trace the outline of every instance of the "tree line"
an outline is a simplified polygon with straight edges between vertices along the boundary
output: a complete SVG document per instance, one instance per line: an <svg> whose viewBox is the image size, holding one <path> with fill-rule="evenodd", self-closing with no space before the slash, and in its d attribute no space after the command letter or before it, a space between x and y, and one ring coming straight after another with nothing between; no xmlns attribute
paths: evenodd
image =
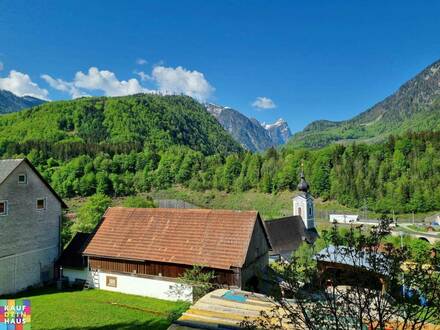
<svg viewBox="0 0 440 330"><path fill-rule="evenodd" d="M254 190L266 193L275 193L285 190L295 190L302 162L313 196L325 199L335 199L344 205L355 207L367 205L369 209L379 212L422 212L440 209L440 133L431 132L427 133L408 133L401 136L392 136L383 143L367 144L333 145L318 150L289 148L271 149L262 154L246 152L207 155L183 145L172 145L165 149L149 144L142 147L136 146L128 153L123 147L119 150L90 152L82 155L69 158L55 156L47 158L51 148L49 144L44 144L44 148L39 148L39 144L34 144L29 153L25 154L37 167L63 197L86 196L101 193L111 196L126 196L155 189L165 189L177 184L199 191L214 189L227 192ZM21 156L3 151L3 157Z"/></svg>

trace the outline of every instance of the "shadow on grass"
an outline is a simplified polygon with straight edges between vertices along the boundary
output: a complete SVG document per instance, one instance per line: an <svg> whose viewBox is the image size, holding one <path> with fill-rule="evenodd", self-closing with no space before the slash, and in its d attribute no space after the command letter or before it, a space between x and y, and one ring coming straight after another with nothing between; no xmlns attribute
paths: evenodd
<svg viewBox="0 0 440 330"><path fill-rule="evenodd" d="M48 287L37 288L33 288L16 294L10 295L0 295L0 299L17 299L34 297L44 295L57 294L61 293L70 292L82 291L82 289L67 289L59 290L54 286L46 286Z"/></svg>

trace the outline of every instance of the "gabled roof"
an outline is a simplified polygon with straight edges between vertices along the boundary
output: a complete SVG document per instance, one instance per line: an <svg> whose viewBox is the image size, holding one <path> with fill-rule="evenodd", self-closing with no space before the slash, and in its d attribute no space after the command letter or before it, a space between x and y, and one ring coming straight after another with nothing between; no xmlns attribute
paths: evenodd
<svg viewBox="0 0 440 330"><path fill-rule="evenodd" d="M291 256L292 252L296 251L303 241L310 243L314 242L318 236L316 229L311 229L307 230L300 216L291 216L273 220L269 220L264 222L272 247L271 255L280 255L287 259Z"/></svg>
<svg viewBox="0 0 440 330"><path fill-rule="evenodd" d="M150 261L190 265L200 265L220 269L241 268L244 264L254 228L257 222L262 222L257 212L253 211L210 210L200 209L169 209L165 208L149 209L116 207L108 209L85 250L84 255L130 260Z"/></svg>
<svg viewBox="0 0 440 330"><path fill-rule="evenodd" d="M0 184L2 184L11 173L23 162L23 159L7 159L5 160L0 160Z"/></svg>
<svg viewBox="0 0 440 330"><path fill-rule="evenodd" d="M62 253L58 261L61 266L66 267L83 268L87 266L85 258L82 254L87 244L91 234L87 233L82 233L78 232L73 238L66 248Z"/></svg>
<svg viewBox="0 0 440 330"><path fill-rule="evenodd" d="M28 159L24 158L25 159L12 159L0 160L0 185L11 175L18 166L24 162L28 165L51 192L59 201L64 209L68 207L61 198L53 189L49 184L32 164Z"/></svg>

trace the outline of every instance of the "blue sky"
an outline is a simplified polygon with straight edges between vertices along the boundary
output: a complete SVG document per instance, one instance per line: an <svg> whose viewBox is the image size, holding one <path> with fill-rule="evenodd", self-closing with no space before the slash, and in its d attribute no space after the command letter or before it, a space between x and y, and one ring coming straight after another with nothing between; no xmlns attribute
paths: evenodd
<svg viewBox="0 0 440 330"><path fill-rule="evenodd" d="M161 90L165 92L185 93L201 99L235 108L262 121L272 122L281 117L285 118L293 131L298 131L313 120L320 119L340 120L349 118L373 105L394 91L404 82L440 57L440 1L193 1L0 1L0 88L13 90L19 94L36 94L51 99L68 99L82 95L117 95L140 91Z"/></svg>

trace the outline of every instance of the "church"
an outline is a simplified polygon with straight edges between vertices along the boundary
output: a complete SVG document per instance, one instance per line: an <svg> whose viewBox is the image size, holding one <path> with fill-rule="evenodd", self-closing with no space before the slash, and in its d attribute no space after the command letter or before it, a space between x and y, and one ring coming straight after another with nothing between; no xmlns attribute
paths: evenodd
<svg viewBox="0 0 440 330"><path fill-rule="evenodd" d="M303 170L300 176L300 181L297 188L299 192L293 199L293 212L292 216L271 220L265 221L265 225L272 248L270 255L270 260L287 260L291 258L292 253L296 251L303 242L311 244L319 237L318 233L315 227L315 220L314 201L312 196L309 191L309 185L305 178Z"/></svg>

